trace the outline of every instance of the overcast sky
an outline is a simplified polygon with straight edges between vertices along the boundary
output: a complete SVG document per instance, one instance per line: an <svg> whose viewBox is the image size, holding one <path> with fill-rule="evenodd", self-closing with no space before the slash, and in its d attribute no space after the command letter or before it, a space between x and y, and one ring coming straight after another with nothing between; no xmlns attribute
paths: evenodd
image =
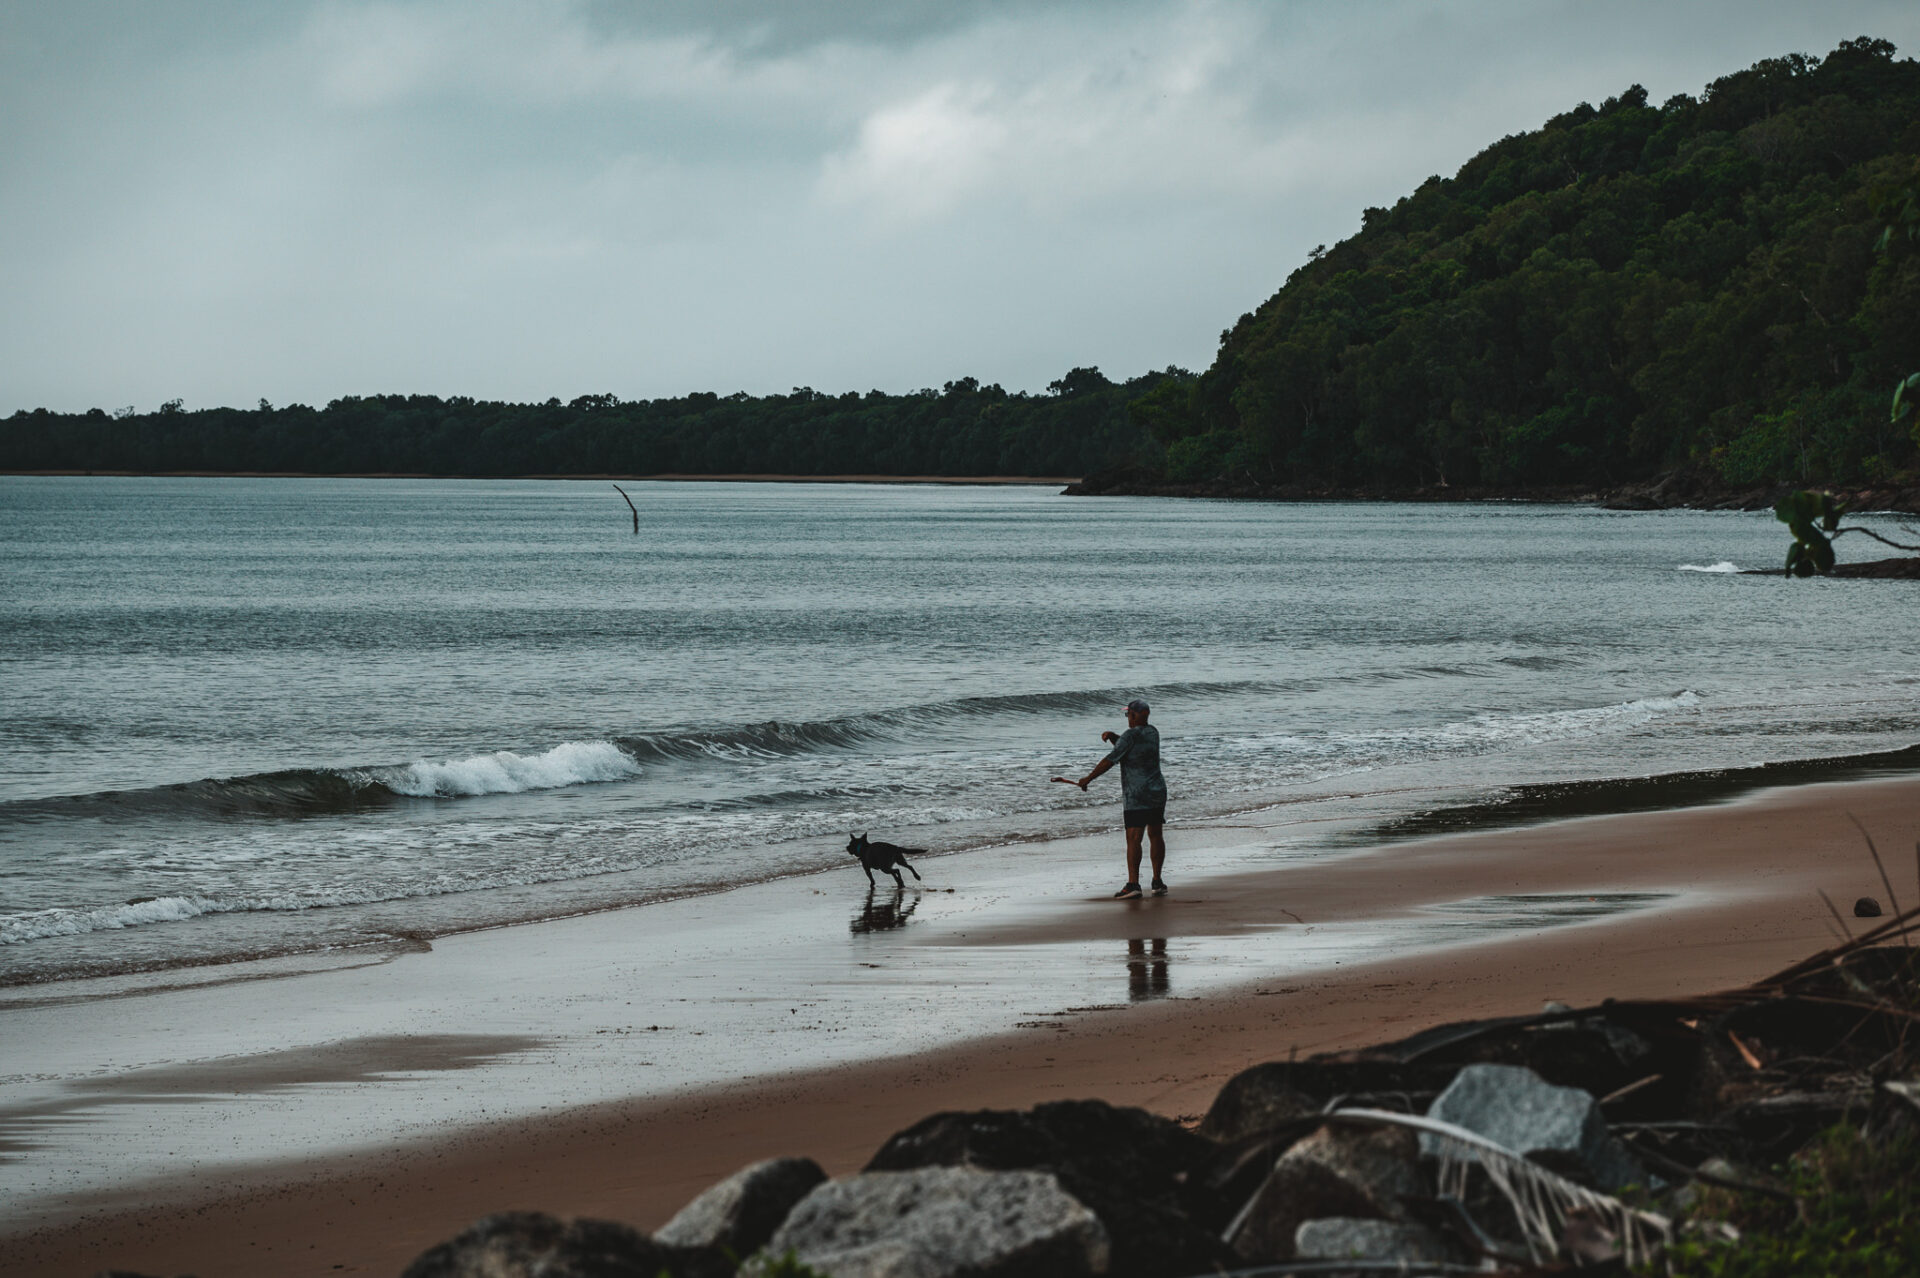
<svg viewBox="0 0 1920 1278"><path fill-rule="evenodd" d="M1077 364L1124 376L1172 364L1205 368L1224 327L1272 293L1312 247L1353 233L1363 206L1388 203L1500 137L1641 82L1656 103L1758 59L1871 33L1920 54L1920 5L1908 0L1270 2L935 3L930 0L590 2L586 0L120 0L0 0L0 409L283 403L394 391L526 400L609 392L633 399L701 391L908 390L964 376L1035 391Z"/></svg>

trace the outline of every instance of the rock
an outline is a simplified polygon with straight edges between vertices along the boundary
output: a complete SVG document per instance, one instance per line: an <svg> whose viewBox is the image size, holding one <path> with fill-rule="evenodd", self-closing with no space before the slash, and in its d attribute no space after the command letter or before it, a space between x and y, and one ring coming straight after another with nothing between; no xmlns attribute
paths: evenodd
<svg viewBox="0 0 1920 1278"><path fill-rule="evenodd" d="M1864 896L1854 902L1853 911L1854 916L1860 918L1875 918L1882 916L1882 908L1874 897Z"/></svg>
<svg viewBox="0 0 1920 1278"><path fill-rule="evenodd" d="M745 1168L701 1193L654 1234L654 1241L672 1246L725 1248L741 1258L761 1249L796 1204L827 1178L820 1166L809 1158L781 1158L759 1162Z"/></svg>
<svg viewBox="0 0 1920 1278"><path fill-rule="evenodd" d="M1462 1262L1467 1258L1441 1236L1421 1225L1372 1219L1334 1217L1309 1220L1299 1226L1292 1248L1300 1261L1366 1260L1415 1264L1442 1264Z"/></svg>
<svg viewBox="0 0 1920 1278"><path fill-rule="evenodd" d="M1168 1119L1137 1109L1119 1108L1097 1101L1051 1102L1023 1112L995 1111L953 1112L934 1115L893 1136L865 1167L870 1172L936 1167L1046 1171L1055 1175L1064 1189L1097 1214L1111 1241L1116 1275L1208 1272L1234 1257L1218 1235L1240 1201L1227 1201L1197 1184L1219 1147Z"/></svg>
<svg viewBox="0 0 1920 1278"><path fill-rule="evenodd" d="M1294 1258L1296 1232L1304 1221L1325 1217L1405 1220L1401 1199L1430 1192L1418 1164L1419 1144L1413 1132L1403 1128L1364 1128L1328 1124L1288 1148L1240 1216L1229 1242L1240 1257L1257 1262L1283 1262Z"/></svg>
<svg viewBox="0 0 1920 1278"><path fill-rule="evenodd" d="M869 1172L818 1186L795 1207L767 1245L768 1255L783 1256L791 1250L798 1261L839 1278L1031 1278L1105 1274L1109 1269L1110 1241L1099 1219L1049 1172L989 1172L947 1166L902 1172Z"/></svg>
<svg viewBox="0 0 1920 1278"><path fill-rule="evenodd" d="M1463 1068L1429 1108L1426 1115L1469 1129L1566 1176L1611 1191L1646 1178L1626 1149L1611 1133L1592 1095L1577 1088L1554 1087L1526 1068L1480 1063ZM1439 1153L1439 1138L1423 1134L1420 1139L1424 1153Z"/></svg>
<svg viewBox="0 0 1920 1278"><path fill-rule="evenodd" d="M1198 1130L1201 1135L1222 1142L1236 1140L1269 1130L1289 1120L1319 1113L1325 1100L1300 1087L1297 1068L1287 1063L1273 1062L1249 1068L1231 1078L1218 1094Z"/></svg>
<svg viewBox="0 0 1920 1278"><path fill-rule="evenodd" d="M734 1266L718 1251L666 1246L623 1224L587 1219L564 1221L545 1213L520 1211L494 1214L484 1218L458 1236L423 1253L403 1272L402 1278L654 1278L721 1278L732 1275Z"/></svg>

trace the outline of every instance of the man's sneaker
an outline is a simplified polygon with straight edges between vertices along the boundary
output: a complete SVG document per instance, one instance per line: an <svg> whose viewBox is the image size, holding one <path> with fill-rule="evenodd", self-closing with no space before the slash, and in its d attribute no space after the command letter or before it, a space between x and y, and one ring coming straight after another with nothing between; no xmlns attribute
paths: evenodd
<svg viewBox="0 0 1920 1278"><path fill-rule="evenodd" d="M1142 897L1143 893L1139 884L1135 882L1128 882L1119 891L1114 894L1115 899L1136 899Z"/></svg>
<svg viewBox="0 0 1920 1278"><path fill-rule="evenodd" d="M1151 891L1154 896L1164 896L1168 890L1167 885L1158 878L1154 878L1151 883Z"/></svg>

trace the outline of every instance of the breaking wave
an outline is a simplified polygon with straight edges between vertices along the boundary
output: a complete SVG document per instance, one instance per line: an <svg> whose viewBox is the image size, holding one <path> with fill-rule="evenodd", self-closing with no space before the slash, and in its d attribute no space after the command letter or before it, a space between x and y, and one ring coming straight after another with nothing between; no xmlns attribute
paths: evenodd
<svg viewBox="0 0 1920 1278"><path fill-rule="evenodd" d="M538 755L525 756L509 751L499 751L446 762L418 762L405 766L383 782L394 793L409 797L464 797L557 788L586 783L617 781L637 775L640 769L634 758L610 742L566 742Z"/></svg>
<svg viewBox="0 0 1920 1278"><path fill-rule="evenodd" d="M169 896L137 899L128 903L83 909L57 908L0 916L0 945L9 945L47 938L184 920L228 908L209 898L194 896Z"/></svg>
<svg viewBox="0 0 1920 1278"><path fill-rule="evenodd" d="M630 780L661 764L760 760L846 751L934 734L962 723L1000 718L1115 712L1129 697L1189 701L1314 690L1336 684L1378 684L1406 680L1487 677L1504 668L1550 669L1566 663L1564 657L1511 657L1477 665L1386 668L1318 678L1281 681L1208 681L966 697L827 719L641 731L598 740L568 741L533 753L506 749L401 764L300 768L92 794L18 800L0 805L0 822L179 814L222 817L295 817L344 814L419 800L453 800Z"/></svg>

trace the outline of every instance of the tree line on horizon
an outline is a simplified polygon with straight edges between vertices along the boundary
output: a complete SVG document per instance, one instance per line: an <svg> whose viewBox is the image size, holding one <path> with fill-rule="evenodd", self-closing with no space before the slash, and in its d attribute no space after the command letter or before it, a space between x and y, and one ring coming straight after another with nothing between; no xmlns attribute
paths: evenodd
<svg viewBox="0 0 1920 1278"><path fill-rule="evenodd" d="M682 473L1080 475L1126 464L1175 482L1226 480L1272 486L1502 489L1623 483L1684 467L1725 485L1893 482L1920 469L1915 437L1886 410L1891 389L1920 366L1920 251L1879 249L1886 208L1920 209L1920 66L1885 41L1861 37L1826 55L1772 58L1654 107L1640 85L1492 144L1450 178L1432 177L1390 208L1367 208L1355 236L1314 252L1271 298L1223 333L1215 362L1198 376L1175 367L1120 381L1079 367L1036 396L965 378L908 394L689 395L636 402L601 394L529 405L411 395L346 396L327 405L76 413L22 410L0 421L0 470L395 472L458 475Z"/></svg>
<svg viewBox="0 0 1920 1278"><path fill-rule="evenodd" d="M318 474L401 473L482 477L585 474L988 475L1078 476L1153 445L1128 405L1165 383L1193 380L1194 374L1176 367L1115 383L1095 368L1075 368L1038 396L962 378L933 391L827 394L803 387L784 395L695 393L675 398L624 401L609 393L527 404L424 395L349 396L317 409L303 405L187 410L175 400L150 413L19 411L0 423L0 470L285 472Z"/></svg>

